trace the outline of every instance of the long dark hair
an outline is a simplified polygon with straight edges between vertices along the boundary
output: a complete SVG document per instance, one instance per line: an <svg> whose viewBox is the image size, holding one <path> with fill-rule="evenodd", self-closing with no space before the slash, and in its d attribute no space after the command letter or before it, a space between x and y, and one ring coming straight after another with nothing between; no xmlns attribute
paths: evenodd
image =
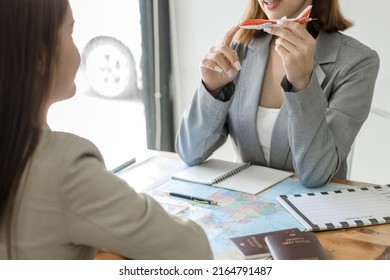
<svg viewBox="0 0 390 280"><path fill-rule="evenodd" d="M340 10L339 0L314 0L312 4L313 6L310 17L318 19L308 23L307 28L312 35L316 37L319 31L330 32L343 31L352 26L352 22L346 19L342 14ZM243 19L266 19L267 17L261 8L257 0L249 0ZM237 33L233 41L238 44L246 44L257 34L262 33L262 31L244 29L240 29Z"/></svg>
<svg viewBox="0 0 390 280"><path fill-rule="evenodd" d="M12 216L15 209L16 197L22 176L28 166L29 161L37 146L40 136L40 128L42 124L42 112L47 101L51 84L52 74L57 57L59 39L58 35L68 7L68 0L0 0L0 7L0 230L5 236L0 237L1 241L6 243L8 255L11 259Z"/></svg>

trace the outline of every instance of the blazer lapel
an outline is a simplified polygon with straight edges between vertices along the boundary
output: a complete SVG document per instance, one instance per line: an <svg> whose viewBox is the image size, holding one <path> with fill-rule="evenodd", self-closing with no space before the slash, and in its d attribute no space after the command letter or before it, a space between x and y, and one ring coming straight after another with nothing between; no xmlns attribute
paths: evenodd
<svg viewBox="0 0 390 280"><path fill-rule="evenodd" d="M315 63L314 68L314 72L321 86L326 77L326 75L322 69L321 65L329 63L333 63L336 61L341 41L340 33L330 33L320 32L317 38L316 48L314 56Z"/></svg>
<svg viewBox="0 0 390 280"><path fill-rule="evenodd" d="M272 133L271 144L270 157L270 161L269 166L273 168L280 169L286 169L287 160L290 150L289 139L288 141L287 130L288 116L286 107L283 102L281 107L274 126Z"/></svg>

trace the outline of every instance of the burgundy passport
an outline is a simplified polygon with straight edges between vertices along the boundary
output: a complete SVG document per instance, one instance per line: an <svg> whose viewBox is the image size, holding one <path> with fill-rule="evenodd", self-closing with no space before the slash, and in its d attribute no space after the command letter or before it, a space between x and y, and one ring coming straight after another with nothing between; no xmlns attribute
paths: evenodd
<svg viewBox="0 0 390 280"><path fill-rule="evenodd" d="M310 232L302 232L298 231L291 233L281 233L269 235L265 237L265 242L274 260L279 260L330 260L327 254L314 233Z"/></svg>
<svg viewBox="0 0 390 280"><path fill-rule="evenodd" d="M260 233L250 235L234 237L230 239L233 243L239 250L245 259L262 259L260 258L266 259L271 257L271 255L264 240L265 236L274 234L279 233L288 233L299 232L299 228L291 228L288 229L270 232Z"/></svg>

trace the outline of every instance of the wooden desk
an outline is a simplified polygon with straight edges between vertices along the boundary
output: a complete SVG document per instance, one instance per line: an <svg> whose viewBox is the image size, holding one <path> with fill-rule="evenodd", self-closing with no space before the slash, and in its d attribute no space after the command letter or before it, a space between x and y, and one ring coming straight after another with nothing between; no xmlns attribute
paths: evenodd
<svg viewBox="0 0 390 280"><path fill-rule="evenodd" d="M330 231L324 231L316 233L318 238L330 257L330 258L340 260L363 260L386 259L390 259L390 224L385 224L383 225L369 226L346 229L342 229ZM332 182L350 185L353 186L374 186L374 184L365 183L341 179L334 179Z"/></svg>
<svg viewBox="0 0 390 280"><path fill-rule="evenodd" d="M355 228L334 230L332 231L324 231L316 233L317 236L323 246L331 259L340 260L363 260L386 259L390 259L390 224L385 224L383 225L370 226ZM112 253L100 251L95 258L101 260L114 259L123 259L122 257ZM331 182L356 186L372 186L375 184L370 184L340 179L335 179ZM160 152L155 156L178 159L177 155L173 153Z"/></svg>

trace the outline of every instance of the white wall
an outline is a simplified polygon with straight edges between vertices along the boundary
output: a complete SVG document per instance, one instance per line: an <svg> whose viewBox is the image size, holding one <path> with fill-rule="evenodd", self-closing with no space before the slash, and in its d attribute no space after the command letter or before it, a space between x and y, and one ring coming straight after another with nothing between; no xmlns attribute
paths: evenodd
<svg viewBox="0 0 390 280"><path fill-rule="evenodd" d="M194 91L199 82L199 75L198 64L211 46L219 44L225 33L230 27L239 22L246 6L247 0L171 0L174 14L173 30L176 36L174 50L176 61L175 67L176 77L177 100L175 110L175 125L178 126L181 114L190 103ZM390 1L381 1L380 5L369 5L367 1L359 0L340 0L344 14L356 24L346 33L358 39L377 51L381 58L381 67L377 83L373 105L390 113L390 97L388 97L385 81L390 79L390 56L388 51L390 41L386 38L388 24L383 20L387 17L386 13L390 10ZM390 149L387 144L390 143L390 121L376 115L372 113L359 134L354 147L353 159L350 178L356 180L377 183L390 183L390 174L387 162L390 157ZM233 152L230 142L214 154L214 157L233 159Z"/></svg>
<svg viewBox="0 0 390 280"><path fill-rule="evenodd" d="M172 0L174 16L173 23L173 31L176 35L173 53L178 62L176 75L177 79L175 79L178 88L178 110L179 116L189 104L195 89L198 84L200 79L198 66L201 60L206 54L211 46L220 44L225 34L229 28L238 23L245 8L245 1L239 0L198 0L194 1L190 0Z"/></svg>
<svg viewBox="0 0 390 280"><path fill-rule="evenodd" d="M354 27L346 31L346 33L358 39L378 52L381 62L372 105L372 111L368 119L362 128L355 142L351 169L350 178L354 180L384 184L390 183L390 119L381 116L375 113L377 109L382 110L385 114L390 116L390 102L389 89L386 82L390 80L390 60L388 32L388 25L385 21L388 17L387 13L390 8L390 2L386 1L380 1L380 5L370 5L369 2L361 0L341 0L343 11L346 16L354 21Z"/></svg>
<svg viewBox="0 0 390 280"><path fill-rule="evenodd" d="M172 26L174 39L173 53L176 59L175 70L175 79L177 93L175 107L175 126L178 127L181 114L190 103L195 90L198 85L200 80L199 69L198 67L201 60L207 53L210 47L216 45L220 44L225 34L231 27L240 22L246 7L246 0L171 0L172 7L174 16ZM230 142L216 152L212 156L225 159L233 160L233 151Z"/></svg>

